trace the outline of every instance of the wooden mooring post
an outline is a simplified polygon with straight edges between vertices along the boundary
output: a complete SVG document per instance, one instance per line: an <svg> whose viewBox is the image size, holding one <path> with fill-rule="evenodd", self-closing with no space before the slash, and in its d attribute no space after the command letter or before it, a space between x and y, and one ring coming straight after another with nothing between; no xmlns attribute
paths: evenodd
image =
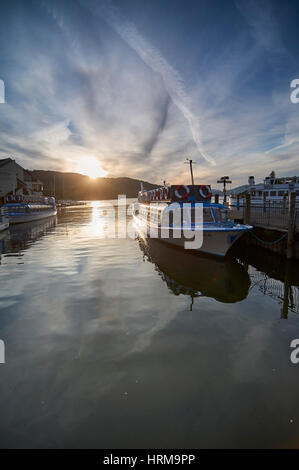
<svg viewBox="0 0 299 470"><path fill-rule="evenodd" d="M284 194L283 199L283 203L282 214L285 214L286 213L287 201L287 194Z"/></svg>
<svg viewBox="0 0 299 470"><path fill-rule="evenodd" d="M293 257L294 253L294 249L295 229L295 211L296 193L294 192L290 192L289 199L289 206L288 217L289 215L288 228L287 249L287 259L291 259Z"/></svg>
<svg viewBox="0 0 299 470"><path fill-rule="evenodd" d="M246 194L246 198L245 215L245 224L249 225L250 224L251 214L251 199L250 194Z"/></svg>
<svg viewBox="0 0 299 470"><path fill-rule="evenodd" d="M266 209L267 197L265 191L263 194L263 212L266 213Z"/></svg>
<svg viewBox="0 0 299 470"><path fill-rule="evenodd" d="M219 194L215 194L215 203L219 203Z"/></svg>

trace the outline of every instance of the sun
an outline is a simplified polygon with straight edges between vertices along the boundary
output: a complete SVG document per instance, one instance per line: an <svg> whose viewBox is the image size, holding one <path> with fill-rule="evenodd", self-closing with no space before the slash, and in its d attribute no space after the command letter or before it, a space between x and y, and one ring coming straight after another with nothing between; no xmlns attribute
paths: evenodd
<svg viewBox="0 0 299 470"><path fill-rule="evenodd" d="M77 171L78 172L91 178L103 177L107 175L107 171L104 170L101 166L97 158L93 157L82 157L79 162L78 164Z"/></svg>

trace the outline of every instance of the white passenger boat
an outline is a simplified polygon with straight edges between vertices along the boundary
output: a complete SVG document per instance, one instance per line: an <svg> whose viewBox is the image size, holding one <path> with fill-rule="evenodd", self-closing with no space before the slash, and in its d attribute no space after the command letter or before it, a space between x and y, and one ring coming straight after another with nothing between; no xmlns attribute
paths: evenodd
<svg viewBox="0 0 299 470"><path fill-rule="evenodd" d="M29 222L36 220L42 219L56 215L57 211L54 197L40 197L12 196L4 205L3 207L7 214L11 225L14 224Z"/></svg>
<svg viewBox="0 0 299 470"><path fill-rule="evenodd" d="M211 186L196 185L180 186L167 186L151 191L141 191L138 196L138 203L134 205L133 214L137 229L144 237L157 238L170 244L218 256L224 257L233 244L246 232L253 227L239 224L228 219L226 207L221 204L211 203ZM193 237L203 240L197 248L195 243L193 248L190 243ZM201 213L202 208L202 219L198 219L197 215Z"/></svg>
<svg viewBox="0 0 299 470"><path fill-rule="evenodd" d="M264 179L263 183L255 184L254 176L250 176L248 179L248 185L236 189L229 197L229 205L231 206L238 205L243 206L245 202L244 198L246 193L250 194L252 205L262 206L265 202L269 205L282 205L287 199L290 191L296 192L296 206L299 205L299 176L285 177L276 177L274 172L273 172Z"/></svg>

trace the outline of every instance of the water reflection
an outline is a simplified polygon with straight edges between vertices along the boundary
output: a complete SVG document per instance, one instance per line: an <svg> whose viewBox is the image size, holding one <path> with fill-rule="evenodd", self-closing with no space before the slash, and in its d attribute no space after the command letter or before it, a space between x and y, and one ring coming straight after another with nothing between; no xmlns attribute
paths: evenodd
<svg viewBox="0 0 299 470"><path fill-rule="evenodd" d="M250 279L245 269L238 261L233 259L221 260L203 256L197 253L192 253L172 246L155 239L146 239L139 238L139 245L144 254L145 259L155 264L157 271L172 292L176 295L182 294L191 296L191 310L193 304L194 298L202 296L211 297L221 302L226 302L231 303L238 302L246 298L250 287Z"/></svg>
<svg viewBox="0 0 299 470"><path fill-rule="evenodd" d="M114 216L114 210L110 211L112 206L107 206L107 203L99 201L93 201L91 204L92 210L90 223L86 227L87 231L87 235L91 236L100 237L108 236L107 232L109 227L110 232L113 228L115 223Z"/></svg>
<svg viewBox="0 0 299 470"><path fill-rule="evenodd" d="M9 230L5 231L0 239L0 265L3 261L3 255L5 257L14 255L21 256L20 252L27 249L39 239L56 226L57 220L56 215L48 218L31 222L13 225L9 227Z"/></svg>
<svg viewBox="0 0 299 470"><path fill-rule="evenodd" d="M287 261L286 259L271 252L268 252L257 247L246 247L246 251L242 249L242 244L235 251L235 255L239 258L242 263L247 266L248 272L252 283L251 288L257 290L264 295L273 298L281 307L281 318L287 319L290 312L299 313L299 280L298 263L295 261Z"/></svg>
<svg viewBox="0 0 299 470"><path fill-rule="evenodd" d="M292 439L299 443L298 394L298 369L290 361L290 339L299 337L299 317L289 311L287 322L279 320L285 286L294 293L296 273L292 267L289 285L285 283L286 271L279 265L267 261L265 253L252 258L245 250L224 262L179 250L157 240L151 240L147 243L129 238L103 238L93 231L107 203L59 210L58 219L48 220L12 227L2 240L3 264L0 268L0 338L5 341L7 364L0 368L0 447L144 448L267 447L289 446ZM270 281L282 287L280 299L270 290ZM194 304L190 313L189 296Z"/></svg>

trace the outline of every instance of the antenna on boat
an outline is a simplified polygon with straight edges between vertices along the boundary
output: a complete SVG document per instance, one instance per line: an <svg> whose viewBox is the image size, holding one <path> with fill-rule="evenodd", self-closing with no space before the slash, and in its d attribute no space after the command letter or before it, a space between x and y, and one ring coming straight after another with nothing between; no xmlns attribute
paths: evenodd
<svg viewBox="0 0 299 470"><path fill-rule="evenodd" d="M196 163L192 159L186 158L185 164L189 164L190 166L191 180L191 184L194 185L193 169L192 165Z"/></svg>

